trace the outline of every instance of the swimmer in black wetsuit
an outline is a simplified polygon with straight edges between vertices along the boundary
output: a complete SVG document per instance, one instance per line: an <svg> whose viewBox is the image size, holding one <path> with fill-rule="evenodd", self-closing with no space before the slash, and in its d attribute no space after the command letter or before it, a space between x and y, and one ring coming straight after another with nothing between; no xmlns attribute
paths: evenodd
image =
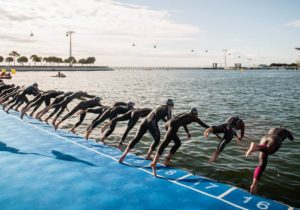
<svg viewBox="0 0 300 210"><path fill-rule="evenodd" d="M5 90L0 94L0 104L2 104L9 100L12 96L12 98L16 96L20 91L20 86L15 86L17 87L13 87Z"/></svg>
<svg viewBox="0 0 300 210"><path fill-rule="evenodd" d="M245 124L244 123L239 117L230 117L226 120L225 124L222 124L218 126L213 126L205 130L204 135L206 139L211 132L215 134L221 133L225 133L219 144L216 150L213 154L209 161L209 163L215 162L220 154L228 143L232 140L235 135L237 138L237 142L240 143L244 135ZM237 130L241 130L241 134L239 138L236 132Z"/></svg>
<svg viewBox="0 0 300 210"><path fill-rule="evenodd" d="M103 133L105 129L109 126L113 125L120 121L128 121L127 127L117 147L120 149L122 148L122 145L127 136L129 132L135 125L138 122L139 118L143 118L147 116L152 110L153 109L147 108L143 108L141 109L135 109L131 110L124 114L113 119L106 124L101 130L102 134ZM106 135L104 135L103 138L106 138ZM112 133L114 129L110 132ZM103 141L106 139L102 139ZM115 127L114 125L113 127Z"/></svg>
<svg viewBox="0 0 300 210"><path fill-rule="evenodd" d="M8 113L8 111L12 108L17 105L16 110L17 112L18 110L18 108L25 102L27 105L29 101L26 95L32 95L36 96L40 91L38 89L38 85L39 84L35 83L34 84L26 88L25 90L21 91L15 99L11 99L15 102L12 105L7 108L6 112Z"/></svg>
<svg viewBox="0 0 300 210"><path fill-rule="evenodd" d="M82 101L76 106L55 125L55 130L57 129L62 122L74 114L78 111L81 110L83 111L89 109L87 108L92 108L97 106L102 107L101 103L100 102L101 98L100 97L96 97L90 100ZM80 120L75 124L71 130L71 132L75 133L75 128L79 126L82 122L84 119L86 115L86 112L81 112L80 115Z"/></svg>
<svg viewBox="0 0 300 210"><path fill-rule="evenodd" d="M166 103L166 105L162 105L157 108L152 110L143 120L140 125L138 130L133 140L131 141L122 155L119 160L121 164L124 160L129 151L138 143L146 132L149 131L152 136L154 141L151 145L147 154L146 159L151 159L151 155L160 142L160 131L158 125L158 121L162 120L166 122L167 120L171 119L172 115L171 111L174 106L174 103L172 99L168 99Z"/></svg>
<svg viewBox="0 0 300 210"><path fill-rule="evenodd" d="M67 97L73 94L75 92L70 92L71 91L64 93L65 94L59 96L54 99L52 103L48 106L47 106L43 109L37 113L37 118L35 118L42 121L42 119L41 119L43 115L47 113L49 109L50 110L55 105L59 104L61 102ZM48 119L50 119L59 109L59 107L58 107L56 112L53 112L51 116L48 116ZM48 120L47 120L44 121L48 124Z"/></svg>
<svg viewBox="0 0 300 210"><path fill-rule="evenodd" d="M43 93L41 93L35 98L31 101L22 109L21 118L22 120L25 113L26 115L26 113L30 108L35 107L31 113L30 114L31 118L32 117L35 111L41 106L43 102L45 103L46 107L50 105L51 101L52 98L56 98L58 96L63 94L65 92L61 91L50 90Z"/></svg>
<svg viewBox="0 0 300 210"><path fill-rule="evenodd" d="M126 106L120 105L114 106L111 108L110 108L103 112L103 113L99 119L95 121L94 119L93 123L89 127L87 131L86 138L87 140L92 130L107 119L109 119L111 120L116 117L120 114L124 114L130 110L132 110L135 104L133 102L129 102ZM105 138L111 134L114 129L116 125L116 123L110 125L110 129L106 132L105 132L104 136L106 136ZM104 142L104 138L101 137L100 140L103 144Z"/></svg>
<svg viewBox="0 0 300 210"><path fill-rule="evenodd" d="M59 117L64 111L66 108L67 110L67 105L75 99L84 100L84 98L93 98L96 96L90 95L86 92L80 91L76 92L75 92L68 96L62 101L61 102L51 106L49 109L52 108L56 109L45 119L45 123L46 122L56 113L57 113L52 123L54 127L56 123L56 121ZM47 110L48 112L48 109Z"/></svg>
<svg viewBox="0 0 300 210"><path fill-rule="evenodd" d="M13 84L10 85L10 84L5 85L7 84L3 84L1 85L0 86L0 94L2 94L2 92L8 89L13 88L16 86Z"/></svg>
<svg viewBox="0 0 300 210"><path fill-rule="evenodd" d="M190 113L184 113L177 116L171 119L165 124L166 132L164 139L160 145L156 154L151 164L151 166L153 170L153 175L156 176L156 166L158 161L164 150L169 144L172 140L173 140L175 144L174 144L164 162L164 164L168 166L172 164L171 163L170 160L181 145L181 142L177 134L178 131L181 126L184 128L188 138L191 138L191 134L189 132L187 125L191 124L192 122L196 122L201 126L205 128L206 128L210 127L207 125L198 118L198 112L196 108L193 108Z"/></svg>
<svg viewBox="0 0 300 210"><path fill-rule="evenodd" d="M291 132L283 127L278 127L280 128L273 128L269 130L268 134L261 138L259 145L253 142L252 142L247 152L246 153L246 157L247 157L252 153L257 151L261 152L259 154L259 166L256 167L254 171L253 182L250 188L250 193L256 193L259 180L261 176L267 165L268 157L268 155L274 154L277 150L278 151L282 144L285 139L288 138L293 141L295 139L294 138Z"/></svg>

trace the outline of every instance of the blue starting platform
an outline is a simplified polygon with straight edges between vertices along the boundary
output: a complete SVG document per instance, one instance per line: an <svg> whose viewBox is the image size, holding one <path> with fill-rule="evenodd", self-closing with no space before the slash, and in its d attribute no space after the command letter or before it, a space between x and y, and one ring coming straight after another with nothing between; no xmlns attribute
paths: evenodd
<svg viewBox="0 0 300 210"><path fill-rule="evenodd" d="M219 183L208 178L194 175L186 171L170 167L158 166L160 178L153 177L149 166L150 162L132 154L128 155L123 165L118 163L118 157L122 154L118 149L86 140L79 136L63 130L54 131L53 127L28 117L23 120L19 119L19 113L11 111L9 115L0 110L0 165L1 169L0 176L0 209L20 209L24 210L31 209L69 209L73 210L80 209L144 209L190 209L259 209L263 210L270 209L294 209L286 205L263 197L251 195L244 190L225 184Z"/></svg>

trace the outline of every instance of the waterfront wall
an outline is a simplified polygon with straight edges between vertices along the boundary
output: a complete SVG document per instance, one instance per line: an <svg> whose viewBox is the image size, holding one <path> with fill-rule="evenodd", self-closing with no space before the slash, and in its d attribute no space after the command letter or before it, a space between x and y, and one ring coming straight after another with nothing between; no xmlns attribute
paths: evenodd
<svg viewBox="0 0 300 210"><path fill-rule="evenodd" d="M113 71L113 69L107 66L16 66L10 65L12 66L0 66L1 69L5 69L9 71L12 69L16 69L16 71Z"/></svg>

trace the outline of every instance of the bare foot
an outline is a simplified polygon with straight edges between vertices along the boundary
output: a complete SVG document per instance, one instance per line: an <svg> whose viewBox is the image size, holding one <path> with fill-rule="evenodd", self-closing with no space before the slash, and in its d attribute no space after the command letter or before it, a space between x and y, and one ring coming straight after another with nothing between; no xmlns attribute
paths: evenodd
<svg viewBox="0 0 300 210"><path fill-rule="evenodd" d="M122 150L122 144L118 144L117 147L119 150Z"/></svg>
<svg viewBox="0 0 300 210"><path fill-rule="evenodd" d="M172 166L170 159L165 159L164 163L162 163L166 166Z"/></svg>
<svg viewBox="0 0 300 210"><path fill-rule="evenodd" d="M252 153L256 151L257 147L255 143L253 142L251 142L250 146L247 152L246 153L246 157L247 157Z"/></svg>
<svg viewBox="0 0 300 210"><path fill-rule="evenodd" d="M89 138L89 134L90 136L91 131L87 131L85 137L87 141Z"/></svg>
<svg viewBox="0 0 300 210"><path fill-rule="evenodd" d="M152 169L153 176L157 177L156 170L156 164L154 164L153 162L149 165L153 168Z"/></svg>
<svg viewBox="0 0 300 210"><path fill-rule="evenodd" d="M73 127L70 131L74 134L76 133L74 128Z"/></svg>
<svg viewBox="0 0 300 210"><path fill-rule="evenodd" d="M256 194L257 192L257 184L253 183L250 187L250 193L252 194Z"/></svg>
<svg viewBox="0 0 300 210"><path fill-rule="evenodd" d="M126 155L122 155L119 159L119 163L123 163L124 159L125 159Z"/></svg>

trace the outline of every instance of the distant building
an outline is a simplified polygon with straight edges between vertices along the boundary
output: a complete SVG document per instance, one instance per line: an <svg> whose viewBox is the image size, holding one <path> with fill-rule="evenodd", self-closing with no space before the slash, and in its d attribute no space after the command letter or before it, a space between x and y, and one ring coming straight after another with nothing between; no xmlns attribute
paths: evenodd
<svg viewBox="0 0 300 210"><path fill-rule="evenodd" d="M235 69L241 69L242 66L241 63L235 63Z"/></svg>
<svg viewBox="0 0 300 210"><path fill-rule="evenodd" d="M213 63L213 69L217 69L218 68L218 64L217 63Z"/></svg>

